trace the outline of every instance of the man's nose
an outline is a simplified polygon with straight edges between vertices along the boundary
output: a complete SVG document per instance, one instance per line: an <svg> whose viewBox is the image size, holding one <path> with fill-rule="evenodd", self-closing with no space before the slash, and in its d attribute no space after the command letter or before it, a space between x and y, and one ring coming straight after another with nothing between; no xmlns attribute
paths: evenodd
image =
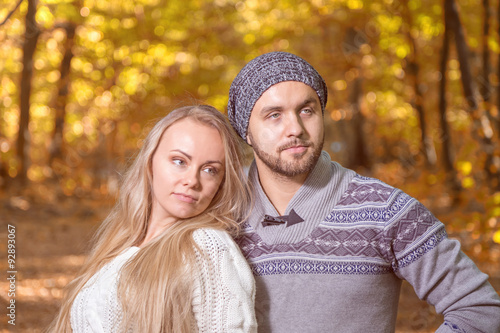
<svg viewBox="0 0 500 333"><path fill-rule="evenodd" d="M303 135L304 131L304 125L301 118L299 114L295 112L291 112L284 118L286 118L285 125L286 136L292 136L299 137Z"/></svg>

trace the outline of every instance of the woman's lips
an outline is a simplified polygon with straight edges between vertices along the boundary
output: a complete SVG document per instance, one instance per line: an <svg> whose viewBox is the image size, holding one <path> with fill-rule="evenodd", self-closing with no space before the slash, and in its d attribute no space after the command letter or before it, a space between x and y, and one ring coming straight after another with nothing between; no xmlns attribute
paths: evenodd
<svg viewBox="0 0 500 333"><path fill-rule="evenodd" d="M188 203L192 203L196 202L196 199L191 196L185 194L179 193L173 193L173 195L179 200Z"/></svg>

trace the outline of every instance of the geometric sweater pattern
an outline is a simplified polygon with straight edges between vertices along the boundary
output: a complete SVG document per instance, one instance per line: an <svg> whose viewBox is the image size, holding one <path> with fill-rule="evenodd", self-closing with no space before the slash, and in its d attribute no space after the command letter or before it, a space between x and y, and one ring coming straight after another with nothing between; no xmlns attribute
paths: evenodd
<svg viewBox="0 0 500 333"><path fill-rule="evenodd" d="M402 191L375 179L361 176L331 160L327 153L324 152L302 186L295 194L282 214L278 213L263 190L255 163L249 169L249 182L253 188L254 206L243 225L236 241L252 270L257 286L255 307L259 332L287 333L292 332L394 332L401 281L407 280L420 298L435 306L436 312L444 314L444 321L436 332L500 332L500 299L487 280L487 275L480 272L471 260L460 251L460 244L455 240L448 239L444 225L417 200ZM262 225L263 216L289 215L292 209L305 221L291 225Z"/></svg>
<svg viewBox="0 0 500 333"><path fill-rule="evenodd" d="M403 192L375 179L356 175L332 212L304 239L297 243L271 245L264 243L248 223L244 227L244 233L237 241L246 257L252 264L253 273L258 276L280 274L377 274L396 273L400 267L404 267L417 260L423 255L434 248L447 235L444 227L422 204ZM273 259L275 253L290 254L290 258ZM335 260L348 257L350 261Z"/></svg>

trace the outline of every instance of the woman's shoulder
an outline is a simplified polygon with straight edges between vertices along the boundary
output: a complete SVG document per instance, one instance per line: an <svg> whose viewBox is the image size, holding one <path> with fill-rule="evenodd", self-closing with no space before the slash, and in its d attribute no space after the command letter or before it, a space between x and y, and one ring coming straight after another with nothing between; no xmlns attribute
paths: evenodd
<svg viewBox="0 0 500 333"><path fill-rule="evenodd" d="M193 237L198 246L196 250L196 261L202 275L206 278L216 276L221 278L214 283L220 284L222 283L232 287L234 283L239 284L244 283L249 286L252 286L253 280L253 276L249 266L238 246L231 237L229 233L223 230L218 230L207 228L195 230Z"/></svg>
<svg viewBox="0 0 500 333"><path fill-rule="evenodd" d="M194 230L193 237L198 246L205 250L210 249L227 250L231 252L238 249L236 244L233 239L227 231L217 229L207 228L202 228L195 231Z"/></svg>

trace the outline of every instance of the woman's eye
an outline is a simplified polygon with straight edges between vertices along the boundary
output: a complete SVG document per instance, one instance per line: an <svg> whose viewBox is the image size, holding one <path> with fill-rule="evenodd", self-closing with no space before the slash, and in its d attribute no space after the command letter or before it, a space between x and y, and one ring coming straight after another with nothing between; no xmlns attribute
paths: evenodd
<svg viewBox="0 0 500 333"><path fill-rule="evenodd" d="M204 170L204 171L213 176L217 175L218 171L216 168L212 167L206 167Z"/></svg>
<svg viewBox="0 0 500 333"><path fill-rule="evenodd" d="M182 166L186 163L181 159L174 158L173 161L172 159L173 164L180 166Z"/></svg>

